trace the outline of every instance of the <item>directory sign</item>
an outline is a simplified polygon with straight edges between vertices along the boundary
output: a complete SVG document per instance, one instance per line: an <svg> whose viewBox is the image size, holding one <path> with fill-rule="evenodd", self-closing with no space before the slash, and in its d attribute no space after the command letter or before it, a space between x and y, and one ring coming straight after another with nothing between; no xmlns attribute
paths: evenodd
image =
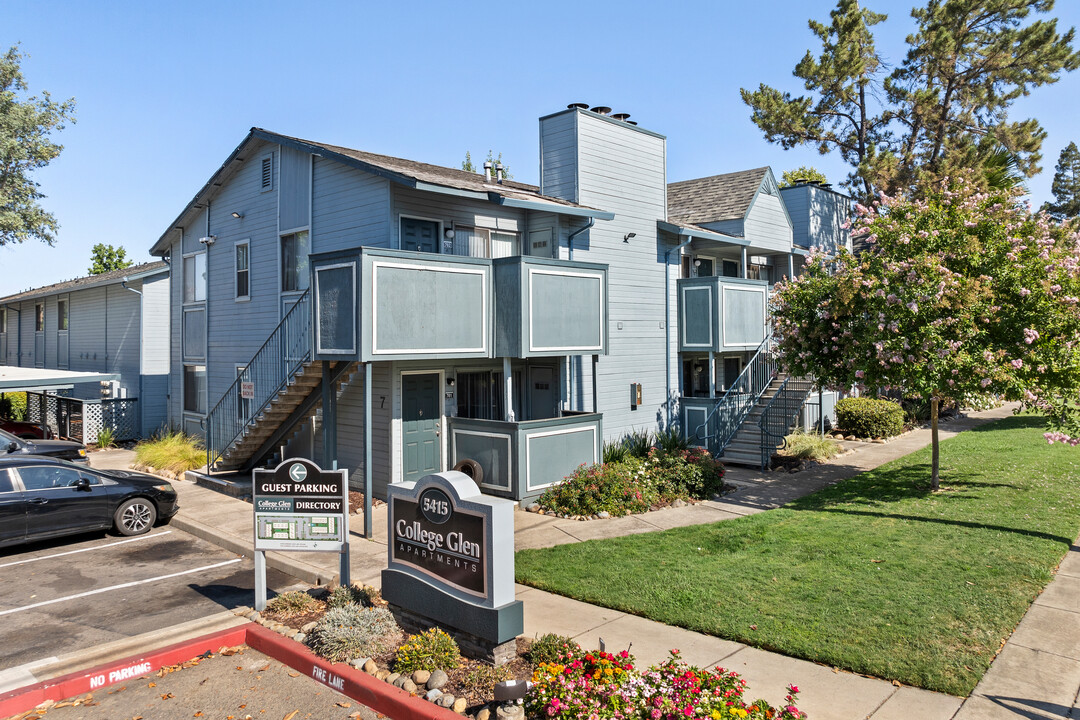
<svg viewBox="0 0 1080 720"><path fill-rule="evenodd" d="M272 470L257 469L253 473L253 490L255 545L257 551L273 550L341 552L348 535L348 491L347 472L343 470L323 470L316 464L306 459L295 458L285 460Z"/></svg>

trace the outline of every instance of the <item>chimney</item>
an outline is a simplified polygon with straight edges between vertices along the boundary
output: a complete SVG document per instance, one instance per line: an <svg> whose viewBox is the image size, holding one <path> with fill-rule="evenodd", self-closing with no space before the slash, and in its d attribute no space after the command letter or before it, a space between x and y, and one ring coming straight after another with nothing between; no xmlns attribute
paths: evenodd
<svg viewBox="0 0 1080 720"><path fill-rule="evenodd" d="M485 161L483 164L485 178L485 182L490 183L492 180L492 161Z"/></svg>

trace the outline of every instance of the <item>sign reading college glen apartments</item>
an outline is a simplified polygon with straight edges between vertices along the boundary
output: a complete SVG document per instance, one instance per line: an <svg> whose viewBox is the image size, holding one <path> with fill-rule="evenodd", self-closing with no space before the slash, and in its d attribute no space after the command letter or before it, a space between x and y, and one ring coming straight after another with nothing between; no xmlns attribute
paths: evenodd
<svg viewBox="0 0 1080 720"><path fill-rule="evenodd" d="M272 470L257 469L253 473L253 498L255 522L255 550L341 551L347 534L348 493L347 472L343 470L323 470L312 461L297 458L285 460Z"/></svg>
<svg viewBox="0 0 1080 720"><path fill-rule="evenodd" d="M514 600L513 505L511 501L482 494L473 480L461 472L449 471L425 476L415 483L391 484L388 488L388 568L383 572L382 585L383 597L389 602L443 626L466 632L494 644L506 642L521 632L522 616L521 603Z"/></svg>

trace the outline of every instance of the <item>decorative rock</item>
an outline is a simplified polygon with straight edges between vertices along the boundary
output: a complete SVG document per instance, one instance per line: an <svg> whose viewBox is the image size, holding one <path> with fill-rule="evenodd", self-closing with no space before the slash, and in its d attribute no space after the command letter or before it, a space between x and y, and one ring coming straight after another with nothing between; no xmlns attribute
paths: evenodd
<svg viewBox="0 0 1080 720"><path fill-rule="evenodd" d="M246 615L247 619L254 622L258 622L258 620L261 616L259 612L253 610Z"/></svg>
<svg viewBox="0 0 1080 720"><path fill-rule="evenodd" d="M525 508L529 512L533 512L533 513L537 512L540 508L540 506L536 503L532 503Z"/></svg>
<svg viewBox="0 0 1080 720"><path fill-rule="evenodd" d="M394 684L399 677L400 677L400 673L391 673L385 678L384 678L387 683Z"/></svg>
<svg viewBox="0 0 1080 720"><path fill-rule="evenodd" d="M522 706L514 704L505 704L498 707L496 712L497 720L523 720L524 716L524 710Z"/></svg>
<svg viewBox="0 0 1080 720"><path fill-rule="evenodd" d="M362 669L364 665L368 658L356 658L351 661L350 664L353 668L358 669Z"/></svg>
<svg viewBox="0 0 1080 720"><path fill-rule="evenodd" d="M686 507L686 502L678 497L671 503L671 507L676 508Z"/></svg>
<svg viewBox="0 0 1080 720"><path fill-rule="evenodd" d="M305 633L309 633L317 626L317 621L312 621L307 623L300 628L301 632Z"/></svg>
<svg viewBox="0 0 1080 720"><path fill-rule="evenodd" d="M396 687L401 687L408 678L407 676L399 674L397 678L393 680L392 684Z"/></svg>
<svg viewBox="0 0 1080 720"><path fill-rule="evenodd" d="M299 631L293 628L287 628L287 632L284 634L291 639L295 639L295 638L299 633Z"/></svg>
<svg viewBox="0 0 1080 720"><path fill-rule="evenodd" d="M374 675L378 680L382 681L386 680L390 673L389 671L384 669L379 669Z"/></svg>
<svg viewBox="0 0 1080 720"><path fill-rule="evenodd" d="M374 675L378 672L378 666L373 660L369 659L364 663L363 668L364 672L369 674Z"/></svg>
<svg viewBox="0 0 1080 720"><path fill-rule="evenodd" d="M452 706L456 700L455 696L448 694L443 694L437 698L436 703L439 707L448 708Z"/></svg>
<svg viewBox="0 0 1080 720"><path fill-rule="evenodd" d="M490 720L491 711L488 707L484 707L478 712L476 716L476 720Z"/></svg>
<svg viewBox="0 0 1080 720"><path fill-rule="evenodd" d="M405 691L411 694L417 693L418 688L417 684L413 680L406 678L400 687Z"/></svg>
<svg viewBox="0 0 1080 720"><path fill-rule="evenodd" d="M846 435L844 439L849 441L853 441L857 440L856 436L854 435Z"/></svg>
<svg viewBox="0 0 1080 720"><path fill-rule="evenodd" d="M237 608L233 611L235 615L242 616L246 616L254 610L248 606L242 606Z"/></svg>
<svg viewBox="0 0 1080 720"><path fill-rule="evenodd" d="M467 702L465 698L457 698L454 702L451 707L452 711L459 714L464 714L467 707Z"/></svg>
<svg viewBox="0 0 1080 720"><path fill-rule="evenodd" d="M610 513L607 511L600 511L602 512L598 513L598 518L603 519L611 518L610 517ZM478 719L479 720L479 716Z"/></svg>
<svg viewBox="0 0 1080 720"><path fill-rule="evenodd" d="M428 691L425 697L429 702L436 703L443 694L440 690L434 689Z"/></svg>
<svg viewBox="0 0 1080 720"><path fill-rule="evenodd" d="M417 670L412 674L411 679L419 686L425 685L430 678L431 674L429 671L423 670Z"/></svg>
<svg viewBox="0 0 1080 720"><path fill-rule="evenodd" d="M448 675L442 669L438 669L432 672L426 684L428 689L441 689L448 681Z"/></svg>
<svg viewBox="0 0 1080 720"><path fill-rule="evenodd" d="M293 638L296 642L303 643L307 640L307 634L302 632L298 632Z"/></svg>

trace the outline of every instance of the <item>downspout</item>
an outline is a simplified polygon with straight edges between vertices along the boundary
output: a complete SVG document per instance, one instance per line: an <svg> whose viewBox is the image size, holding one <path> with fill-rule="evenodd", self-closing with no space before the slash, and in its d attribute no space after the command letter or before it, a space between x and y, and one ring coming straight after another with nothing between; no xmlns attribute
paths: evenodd
<svg viewBox="0 0 1080 720"><path fill-rule="evenodd" d="M671 386L671 363L670 350L671 346L670 299L670 258L671 254L682 249L692 242L692 237L688 237L685 241L665 252L665 376L666 390L665 403L667 411L667 427L671 426L672 419L671 404L672 391Z"/></svg>
<svg viewBox="0 0 1080 720"><path fill-rule="evenodd" d="M573 259L574 241L576 237L593 227L595 223L595 217L590 217L584 226L572 232L568 236L568 258L571 262ZM574 376L574 356L568 356L569 370L569 408L572 412L574 405L574 388L573 384Z"/></svg>

